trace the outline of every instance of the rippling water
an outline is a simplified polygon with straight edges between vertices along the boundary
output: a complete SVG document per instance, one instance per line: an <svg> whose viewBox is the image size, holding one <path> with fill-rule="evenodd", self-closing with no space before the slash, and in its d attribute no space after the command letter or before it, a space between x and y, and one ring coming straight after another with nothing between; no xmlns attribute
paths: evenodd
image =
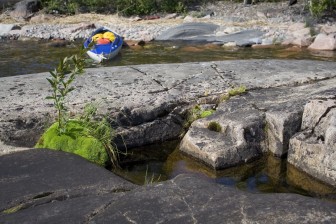
<svg viewBox="0 0 336 224"><path fill-rule="evenodd" d="M90 67L101 66L115 66L140 64L171 63L205 61L231 60L240 59L306 59L321 60L336 61L336 53L331 51L329 52L313 52L305 49L278 47L264 49L242 48L224 48L219 46L209 45L187 45L184 43L167 43L153 42L142 47L130 48L124 47L119 55L111 61L99 65L89 64ZM57 65L60 58L74 54L82 43L78 42L74 43L65 47L51 47L47 41L18 41L2 40L0 43L0 77L19 75L42 72L46 72L51 70Z"/></svg>

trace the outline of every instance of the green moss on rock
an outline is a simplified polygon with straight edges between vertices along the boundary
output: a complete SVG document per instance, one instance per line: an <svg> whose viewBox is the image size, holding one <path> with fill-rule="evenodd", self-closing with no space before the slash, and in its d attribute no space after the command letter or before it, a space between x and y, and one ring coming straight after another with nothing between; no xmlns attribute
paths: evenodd
<svg viewBox="0 0 336 224"><path fill-rule="evenodd" d="M78 155L90 161L100 165L105 166L109 160L109 157L102 143L97 139L89 135L88 130L83 122L75 120L71 120L67 123L66 132L63 134L59 135L58 128L58 123L54 123L41 137L38 142L35 146L37 148L45 148L73 153Z"/></svg>
<svg viewBox="0 0 336 224"><path fill-rule="evenodd" d="M216 110L204 110L206 111L202 111L200 114L200 118L204 118L209 116L213 114L215 111Z"/></svg>

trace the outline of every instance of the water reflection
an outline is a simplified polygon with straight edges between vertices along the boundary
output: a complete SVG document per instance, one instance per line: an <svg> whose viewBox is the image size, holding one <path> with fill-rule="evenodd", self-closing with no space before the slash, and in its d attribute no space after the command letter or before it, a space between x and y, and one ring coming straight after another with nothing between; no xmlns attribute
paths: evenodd
<svg viewBox="0 0 336 224"><path fill-rule="evenodd" d="M272 154L266 155L250 163L217 171L190 157L178 150L178 141L173 141L139 148L132 150L127 157L123 158L122 163L122 169L115 172L134 183L141 184L154 182L167 180L175 177L180 174L191 173L209 181L213 181L220 184L255 193L287 193L291 192L309 196L327 198L332 199L336 199L336 189L321 182L298 170L294 167L286 162L286 159L281 159L273 156Z"/></svg>

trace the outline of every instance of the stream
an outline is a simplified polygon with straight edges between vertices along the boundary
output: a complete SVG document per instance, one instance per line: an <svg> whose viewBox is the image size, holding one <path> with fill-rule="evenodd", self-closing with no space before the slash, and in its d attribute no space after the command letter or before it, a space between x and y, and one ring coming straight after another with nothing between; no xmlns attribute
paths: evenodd
<svg viewBox="0 0 336 224"><path fill-rule="evenodd" d="M212 45L187 45L183 42L151 42L145 46L127 47L123 47L119 55L112 60L101 64L95 64L88 58L88 67L117 66L143 64L176 63L190 62L209 61L233 60L244 59L295 59L297 60L304 59L336 61L336 52L332 51L316 52L298 48L278 46L267 48L256 49L250 48L224 48L220 46ZM22 41L0 40L0 77L2 77L50 71L57 65L60 59L73 54L77 52L81 42L75 42L63 47L52 47L48 41Z"/></svg>

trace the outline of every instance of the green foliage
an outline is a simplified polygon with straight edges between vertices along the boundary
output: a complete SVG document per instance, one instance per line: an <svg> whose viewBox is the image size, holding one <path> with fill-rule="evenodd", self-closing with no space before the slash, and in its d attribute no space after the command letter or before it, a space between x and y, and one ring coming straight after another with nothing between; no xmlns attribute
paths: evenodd
<svg viewBox="0 0 336 224"><path fill-rule="evenodd" d="M104 166L111 162L113 167L118 167L118 150L112 145L112 141L115 136L115 134L110 124L106 118L99 119L95 119L97 110L97 108L91 104L87 104L84 109L84 113L78 118L68 120L66 127L63 133L59 136L59 122L55 123L44 133L35 146L37 148L46 148L73 153L81 156L86 159L99 165Z"/></svg>
<svg viewBox="0 0 336 224"><path fill-rule="evenodd" d="M78 54L70 57L65 57L59 64L55 70L50 72L52 78L46 78L52 87L52 95L45 98L53 100L57 113L57 122L52 125L41 137L35 147L38 148L47 148L69 152L77 154L93 162L103 166L107 165L107 161L111 161L113 167L118 166L118 152L112 144L112 141L115 135L111 126L106 118L97 119L97 107L91 104L85 106L83 114L74 119L70 119L69 116L68 109L65 104L65 99L68 94L76 88L71 85L75 79L76 76L84 71L85 55L87 49L82 48Z"/></svg>
<svg viewBox="0 0 336 224"><path fill-rule="evenodd" d="M126 16L133 15L147 15L156 12L157 9L156 2L155 0L131 0L127 1L123 0L117 0L116 3L118 7L118 12L124 15L128 15Z"/></svg>
<svg viewBox="0 0 336 224"><path fill-rule="evenodd" d="M219 132L221 132L222 128L220 124L218 122L212 121L208 124L208 127L207 128L212 131Z"/></svg>
<svg viewBox="0 0 336 224"><path fill-rule="evenodd" d="M129 16L134 15L147 15L160 12L172 12L181 13L185 12L188 8L210 2L211 0L205 1L207 0L117 0L113 1L97 0L42 0L42 4L47 11L50 12L56 11L61 14L74 14L80 12L88 12L111 13L115 13L117 12L123 15ZM313 16L320 17L327 11L332 12L336 6L336 0L311 0L307 2L307 7ZM269 0L266 2L273 2L277 0Z"/></svg>
<svg viewBox="0 0 336 224"><path fill-rule="evenodd" d="M74 14L78 12L84 12L117 13L128 16L135 15L147 15L159 12L166 12L170 13L172 12L183 13L189 7L196 5L202 4L210 1L202 0L116 0L112 2L111 1L97 0L42 0L42 3L45 9L49 12L54 12L56 11L61 14Z"/></svg>
<svg viewBox="0 0 336 224"><path fill-rule="evenodd" d="M115 4L111 4L111 2L110 1L100 0L42 0L42 4L45 9L50 13L55 12L55 11L61 14L74 14L78 12L113 12L115 9Z"/></svg>
<svg viewBox="0 0 336 224"><path fill-rule="evenodd" d="M52 88L52 95L46 97L46 99L53 100L57 113L58 127L59 135L65 132L66 125L68 117L68 109L65 104L65 98L69 93L75 89L71 84L72 84L78 74L82 73L84 69L84 64L85 60L84 56L86 51L85 49L81 49L79 54L68 57L61 59L57 67L54 71L50 71L51 78L46 78L50 84Z"/></svg>
<svg viewBox="0 0 336 224"><path fill-rule="evenodd" d="M185 134L188 129L193 122L198 119L207 117L211 115L216 111L212 109L206 110L202 109L199 105L196 105L196 106L189 110L186 117L186 120L183 126L184 126L183 131L180 136L181 137Z"/></svg>
<svg viewBox="0 0 336 224"><path fill-rule="evenodd" d="M336 7L336 1L334 0L310 0L308 8L309 8L311 14L316 17L321 17L324 13L328 11L332 12Z"/></svg>
<svg viewBox="0 0 336 224"><path fill-rule="evenodd" d="M83 124L87 131L88 135L86 136L91 137L92 137L98 140L103 146L108 154L113 167L117 167L118 165L119 153L116 147L112 145L112 142L115 136L115 133L107 119L105 117L99 120L94 120L97 115L97 106L96 108L93 104L89 104L84 107L84 112L79 119L79 121Z"/></svg>
<svg viewBox="0 0 336 224"><path fill-rule="evenodd" d="M216 111L211 109L209 110L204 110L198 105L197 105L191 109L188 114L187 121L189 125L194 121L201 118L205 118L205 117L209 116L215 112Z"/></svg>
<svg viewBox="0 0 336 224"><path fill-rule="evenodd" d="M161 177L161 175L160 175L157 177L156 178L154 173L152 173L152 174L149 178L148 173L148 167L147 165L145 176L144 185L148 185L152 184L156 182L159 182Z"/></svg>

